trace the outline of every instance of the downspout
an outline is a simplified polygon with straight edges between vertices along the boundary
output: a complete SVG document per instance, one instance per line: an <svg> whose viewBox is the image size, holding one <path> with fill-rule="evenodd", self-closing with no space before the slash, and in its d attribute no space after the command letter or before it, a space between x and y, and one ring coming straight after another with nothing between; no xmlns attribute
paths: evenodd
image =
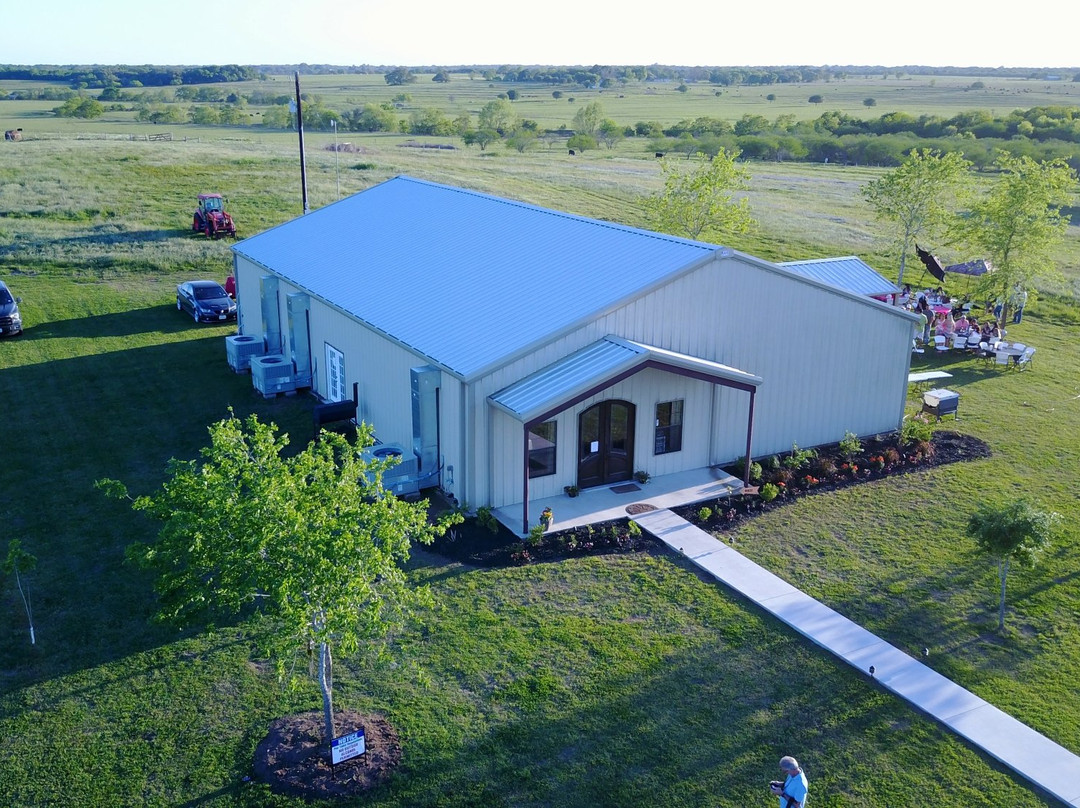
<svg viewBox="0 0 1080 808"><path fill-rule="evenodd" d="M756 388L750 389L750 399L748 411L748 418L744 479L743 483L744 487L750 487L751 447L755 404Z"/></svg>
<svg viewBox="0 0 1080 808"><path fill-rule="evenodd" d="M529 426L525 423L523 426L523 501L522 505L523 525L523 534L528 534L530 525L529 514Z"/></svg>

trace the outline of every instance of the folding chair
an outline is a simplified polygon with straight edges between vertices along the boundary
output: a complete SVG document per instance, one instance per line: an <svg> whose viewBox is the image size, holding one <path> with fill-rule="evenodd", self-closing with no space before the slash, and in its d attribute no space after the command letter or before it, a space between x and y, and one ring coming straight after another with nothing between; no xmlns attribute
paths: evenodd
<svg viewBox="0 0 1080 808"><path fill-rule="evenodd" d="M1004 366L1007 370L1012 359L1012 358L1009 352L1002 350L994 350L994 364L997 365Z"/></svg>
<svg viewBox="0 0 1080 808"><path fill-rule="evenodd" d="M1016 367L1017 370L1023 370L1031 367L1032 358L1036 349L1033 347L1026 347L1021 355L1017 360Z"/></svg>
<svg viewBox="0 0 1080 808"><path fill-rule="evenodd" d="M946 338L944 335L936 335L934 338L934 346L936 351L940 353L948 350Z"/></svg>

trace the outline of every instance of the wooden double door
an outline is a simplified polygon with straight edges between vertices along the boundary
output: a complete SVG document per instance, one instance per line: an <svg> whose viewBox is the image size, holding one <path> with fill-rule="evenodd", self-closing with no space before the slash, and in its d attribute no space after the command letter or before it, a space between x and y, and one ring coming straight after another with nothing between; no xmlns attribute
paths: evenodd
<svg viewBox="0 0 1080 808"><path fill-rule="evenodd" d="M578 486L582 488L598 486L632 479L634 468L633 450L634 446L635 405L625 400L606 400L597 404L580 413L578 427Z"/></svg>

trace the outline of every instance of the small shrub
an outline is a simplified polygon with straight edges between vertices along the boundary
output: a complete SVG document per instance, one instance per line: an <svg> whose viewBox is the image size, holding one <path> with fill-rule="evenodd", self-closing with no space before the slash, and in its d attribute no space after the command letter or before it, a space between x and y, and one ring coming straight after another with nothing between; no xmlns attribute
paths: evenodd
<svg viewBox="0 0 1080 808"><path fill-rule="evenodd" d="M790 483L794 476L793 471L787 468L780 468L770 473L768 481L777 485L785 484L785 485Z"/></svg>
<svg viewBox="0 0 1080 808"><path fill-rule="evenodd" d="M928 440L922 440L914 442L913 446L914 452L917 458L924 459L928 459L933 456L935 450L933 444Z"/></svg>
<svg viewBox="0 0 1080 808"><path fill-rule="evenodd" d="M761 463L751 461L750 466L750 475L749 484L756 484L760 482L762 478L763 470ZM741 473L746 467L746 455L736 460L736 468Z"/></svg>
<svg viewBox="0 0 1080 808"><path fill-rule="evenodd" d="M921 442L930 442L933 432L933 426L928 416L923 412L910 417L905 416L901 429L901 442L905 447Z"/></svg>
<svg viewBox="0 0 1080 808"><path fill-rule="evenodd" d="M818 455L815 450L800 450L797 443L793 442L791 453L782 461L784 466L793 470L797 470L805 466Z"/></svg>
<svg viewBox="0 0 1080 808"><path fill-rule="evenodd" d="M837 469L835 462L831 459L826 457L818 457L810 464L811 474L822 479L830 479L836 475Z"/></svg>
<svg viewBox="0 0 1080 808"><path fill-rule="evenodd" d="M531 528L528 535L528 544L534 547L539 546L543 541L547 526L543 522Z"/></svg>
<svg viewBox="0 0 1080 808"><path fill-rule="evenodd" d="M377 167L375 163L366 162L362 162L354 165L352 167L353 170L372 170Z"/></svg>
<svg viewBox="0 0 1080 808"><path fill-rule="evenodd" d="M647 471L643 470L639 470L634 472L634 478L636 482L643 485L648 483L650 479L650 475Z"/></svg>
<svg viewBox="0 0 1080 808"><path fill-rule="evenodd" d="M839 443L839 450L843 457L850 462L855 456L861 453L862 449L862 445L857 435L847 430L844 437Z"/></svg>
<svg viewBox="0 0 1080 808"><path fill-rule="evenodd" d="M765 502L770 502L776 498L779 494L779 490L778 486L772 483L767 483L762 486L759 492L761 499Z"/></svg>
<svg viewBox="0 0 1080 808"><path fill-rule="evenodd" d="M707 506L702 506L699 510L697 515L700 522L707 523L712 518L713 512L711 508Z"/></svg>
<svg viewBox="0 0 1080 808"><path fill-rule="evenodd" d="M491 507L484 506L477 509L477 521L479 525L487 529L493 534L498 533L499 528L497 519L494 517Z"/></svg>
<svg viewBox="0 0 1080 808"><path fill-rule="evenodd" d="M628 535L633 538L637 538L641 536L642 530L636 521L630 519L628 526Z"/></svg>
<svg viewBox="0 0 1080 808"><path fill-rule="evenodd" d="M883 451L882 456L887 466L895 465L901 459L901 455L899 451L892 447L888 447Z"/></svg>
<svg viewBox="0 0 1080 808"><path fill-rule="evenodd" d="M773 471L780 469L781 465L779 456L775 454L763 461L763 465L766 470Z"/></svg>

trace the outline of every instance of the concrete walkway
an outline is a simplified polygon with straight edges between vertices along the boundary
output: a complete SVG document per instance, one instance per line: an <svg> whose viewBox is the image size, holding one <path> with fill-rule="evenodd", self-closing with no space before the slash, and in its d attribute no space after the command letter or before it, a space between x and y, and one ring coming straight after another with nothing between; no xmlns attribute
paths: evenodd
<svg viewBox="0 0 1080 808"><path fill-rule="evenodd" d="M1080 757L1013 718L754 563L724 543L665 509L634 516L636 522L645 530L727 585L828 651L869 676L870 665L875 667L874 677L881 686L913 704L1009 768L1069 806L1080 808Z"/></svg>

